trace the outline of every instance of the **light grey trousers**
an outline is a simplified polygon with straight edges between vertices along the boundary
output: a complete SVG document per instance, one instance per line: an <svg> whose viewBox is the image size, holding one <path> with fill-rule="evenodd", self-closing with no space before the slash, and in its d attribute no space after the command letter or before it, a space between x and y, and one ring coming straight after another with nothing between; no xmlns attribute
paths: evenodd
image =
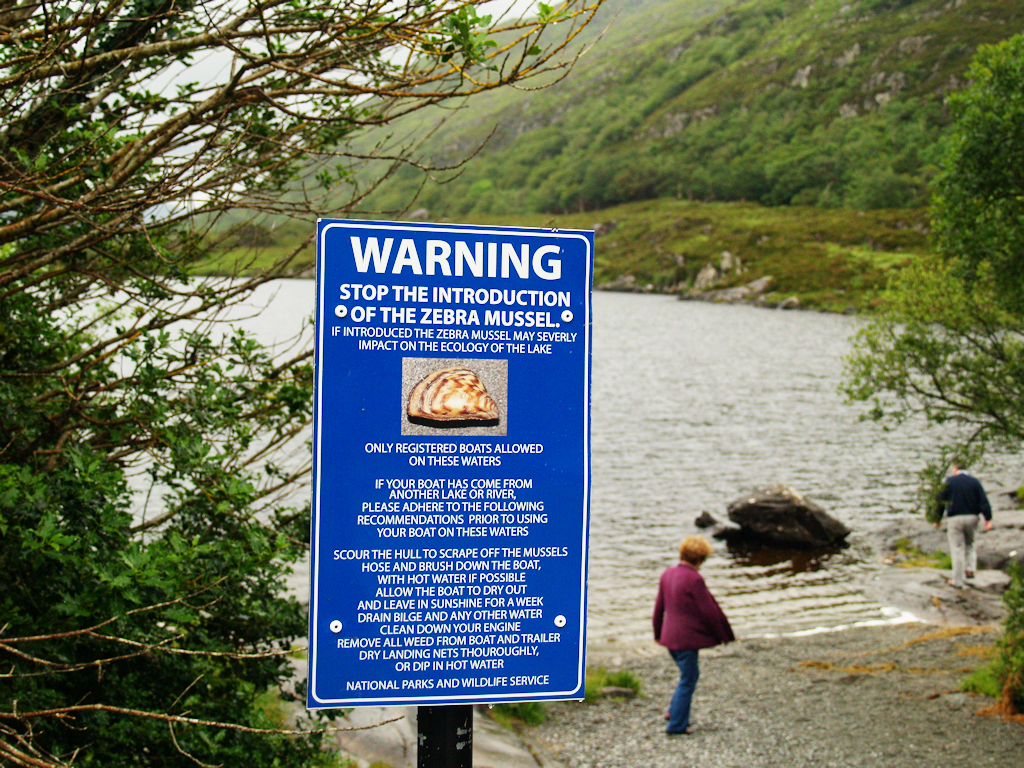
<svg viewBox="0 0 1024 768"><path fill-rule="evenodd" d="M965 571L976 572L977 560L975 545L975 534L979 520L979 515L955 515L947 518L947 536L952 562L953 582L954 586L965 587Z"/></svg>

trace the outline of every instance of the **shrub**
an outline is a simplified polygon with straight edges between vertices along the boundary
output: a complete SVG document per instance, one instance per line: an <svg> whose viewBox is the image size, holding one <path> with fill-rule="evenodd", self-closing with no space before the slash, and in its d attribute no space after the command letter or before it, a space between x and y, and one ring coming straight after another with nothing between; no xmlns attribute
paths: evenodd
<svg viewBox="0 0 1024 768"><path fill-rule="evenodd" d="M1000 715L1024 722L1024 648L1024 566L1016 562L1010 565L1011 584L1002 598L1009 612L1003 622L1003 634L997 644L997 655L987 666L975 671L962 682L961 689L997 697L997 704L981 713Z"/></svg>

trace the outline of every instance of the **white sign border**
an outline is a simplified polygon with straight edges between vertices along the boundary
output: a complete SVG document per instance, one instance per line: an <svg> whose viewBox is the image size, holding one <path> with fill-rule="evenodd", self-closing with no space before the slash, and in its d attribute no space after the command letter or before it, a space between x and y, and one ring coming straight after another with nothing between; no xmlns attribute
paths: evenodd
<svg viewBox="0 0 1024 768"><path fill-rule="evenodd" d="M528 228L431 225L415 226L386 222L332 221L322 229L316 255L317 305L316 323L317 345L317 398L315 404L314 466L313 509L314 542L319 550L320 536L321 428L323 413L323 361L325 333L326 290L321 261L325 252L326 233L335 228L401 231L421 233L429 231L453 235L466 234L497 236L511 232L517 236L582 240L586 248L585 303L585 348L589 356L584 369L583 395L585 419L583 433L584 492L582 518L579 648L576 686L571 690L540 693L436 696L421 694L417 696L327 699L317 696L317 624L320 601L312 598L319 597L319 558L316 550L311 549L311 601L309 661L309 698L317 703L310 710L357 706L411 705L432 702L447 702L451 704L471 704L516 701L554 700L558 697L567 697L581 690L584 684L586 649L585 645L587 588L590 484L590 436L591 314L593 257L590 239L577 231L537 230Z"/></svg>

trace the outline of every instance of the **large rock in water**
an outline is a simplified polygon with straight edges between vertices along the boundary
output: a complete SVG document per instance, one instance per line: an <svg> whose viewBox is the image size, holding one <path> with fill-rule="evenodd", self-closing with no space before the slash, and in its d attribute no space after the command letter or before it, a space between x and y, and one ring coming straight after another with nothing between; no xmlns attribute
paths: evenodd
<svg viewBox="0 0 1024 768"><path fill-rule="evenodd" d="M757 490L731 503L727 508L729 519L740 526L744 538L751 539L778 546L809 548L826 547L842 540L852 531L843 524L829 515L817 505L788 486L777 485Z"/></svg>

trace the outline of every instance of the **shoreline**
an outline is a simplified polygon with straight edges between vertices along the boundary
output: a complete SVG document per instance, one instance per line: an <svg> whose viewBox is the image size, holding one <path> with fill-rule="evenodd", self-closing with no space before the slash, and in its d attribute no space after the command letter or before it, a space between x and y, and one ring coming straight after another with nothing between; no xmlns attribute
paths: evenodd
<svg viewBox="0 0 1024 768"><path fill-rule="evenodd" d="M964 763L1005 767L1016 764L1024 747L1024 725L974 714L992 703L988 698L958 692L959 679L978 664L998 635L993 627L945 627L917 623L856 628L799 637L749 638L700 653L701 674L693 704L694 734L677 738L665 735L663 715L679 674L667 655L632 658L626 666L643 680L642 694L633 700L605 699L589 704L563 703L552 705L547 723L522 728L524 737L552 768L654 768L699 765L705 768L744 766L768 768L811 765L876 766L886 763L911 768Z"/></svg>
<svg viewBox="0 0 1024 768"><path fill-rule="evenodd" d="M946 627L917 622L848 628L794 636L744 638L700 653L701 675L692 705L693 734L681 737L665 735L663 717L679 674L664 649L653 643L608 668L629 670L641 680L641 694L633 699L605 698L589 703L549 702L546 723L520 726L509 732L493 721L486 706L475 706L474 763L475 768L734 768L787 768L806 766L932 768L955 763L1010 768L1024 751L1024 724L975 715L994 700L957 690L965 674L983 663L999 632L995 625ZM383 727L346 734L337 741L366 764L378 759L395 768L415 768L415 708L360 708L346 718L355 726L399 718Z"/></svg>
<svg viewBox="0 0 1024 768"><path fill-rule="evenodd" d="M630 281L612 280L592 287L592 291L606 293L626 293L644 295L672 296L681 301L693 301L718 304L749 306L766 309L798 310L848 315L860 313L855 307L848 306L841 310L827 308L803 306L796 293L790 293L784 298L767 298L763 290L757 288L751 289L749 285L761 283L766 279L771 280L771 276L764 276L743 285L726 288L712 288L704 291L683 289L678 286L656 287L652 285L640 285ZM315 280L315 264L303 268L291 277L281 279ZM214 271L203 276L230 277L232 276Z"/></svg>
<svg viewBox="0 0 1024 768"><path fill-rule="evenodd" d="M877 602L911 614L929 623L951 626L961 626L998 623L1006 613L1001 597L1010 580L1007 570L1011 561L1024 564L1024 511L1012 506L1005 491L994 491L991 495L994 528L986 533L978 532L976 539L978 566L976 578L969 581L967 589L955 589L946 582L953 574L948 570L931 567L906 567L907 550L926 553L949 553L945 524L939 530L919 516L896 520L869 533L868 538L882 565L864 583L865 593Z"/></svg>
<svg viewBox="0 0 1024 768"><path fill-rule="evenodd" d="M926 567L898 567L896 542L908 539L925 552L943 551L947 535L918 517L893 522L867 534L880 563L863 577L864 592L894 612L893 618L750 637L700 653L701 675L693 702L694 733L680 737L665 736L663 715L679 675L664 650L653 642L623 654L588 654L589 665L630 670L642 680L642 694L634 700L608 699L582 704L565 702L552 705L547 723L521 728L521 734L545 768L677 768L681 765L705 768L783 768L814 765L919 768L965 763L1003 768L1018 764L1024 749L1024 724L975 715L995 702L989 698L958 691L964 675L987 662L1005 612L1000 596L1010 578L1004 573L1008 560L1024 558L1024 511L1012 509L1002 493L994 494L994 531L979 537L979 570L974 585L961 591L948 586L949 571Z"/></svg>
<svg viewBox="0 0 1024 768"><path fill-rule="evenodd" d="M896 542L909 540L925 553L945 550L946 535L919 517L902 519L867 533L878 563L860 582L866 594L893 612L892 618L741 638L737 642L701 652L701 674L693 704L694 734L682 737L665 736L662 717L679 675L664 649L652 642L624 653L588 653L588 665L630 670L642 680L642 694L634 700L606 699L587 704L553 703L547 723L522 727L520 733L544 768L676 768L680 766L774 768L811 765L856 766L898 765L902 768L928 768L960 762L1004 768L1018 763L1024 751L1024 724L975 715L995 702L990 698L958 691L965 674L987 662L1005 612L1001 597L1009 578L1004 571L1009 561L1024 558L1024 511L1012 508L1004 492L993 493L995 530L979 537L979 572L972 586L961 591L948 586L949 571L927 567L899 567Z"/></svg>
<svg viewBox="0 0 1024 768"><path fill-rule="evenodd" d="M865 575L865 592L892 611L892 618L739 638L736 642L700 652L701 676L693 703L694 734L684 737L665 736L663 715L679 675L664 649L652 640L626 648L587 651L588 666L630 670L640 678L643 692L636 699L602 699L593 703L552 702L546 723L508 731L494 722L485 706L476 706L474 764L478 768L663 768L699 765L703 768L785 768L815 765L872 767L887 763L907 768L927 768L962 761L1002 768L1014 765L1024 751L1024 724L974 715L995 702L985 697L958 692L964 675L984 662L999 633L998 623L1004 614L999 584L957 591L945 584L949 572L927 567L901 568L887 562L893 543L910 528L932 537L946 537L921 520L908 518L871 533L878 566ZM339 737L336 744L366 764L377 759L397 768L415 767L415 708L359 708L347 718L354 726L400 718L388 725ZM1010 546L1024 533L1024 511L998 510L1003 531L999 541Z"/></svg>

